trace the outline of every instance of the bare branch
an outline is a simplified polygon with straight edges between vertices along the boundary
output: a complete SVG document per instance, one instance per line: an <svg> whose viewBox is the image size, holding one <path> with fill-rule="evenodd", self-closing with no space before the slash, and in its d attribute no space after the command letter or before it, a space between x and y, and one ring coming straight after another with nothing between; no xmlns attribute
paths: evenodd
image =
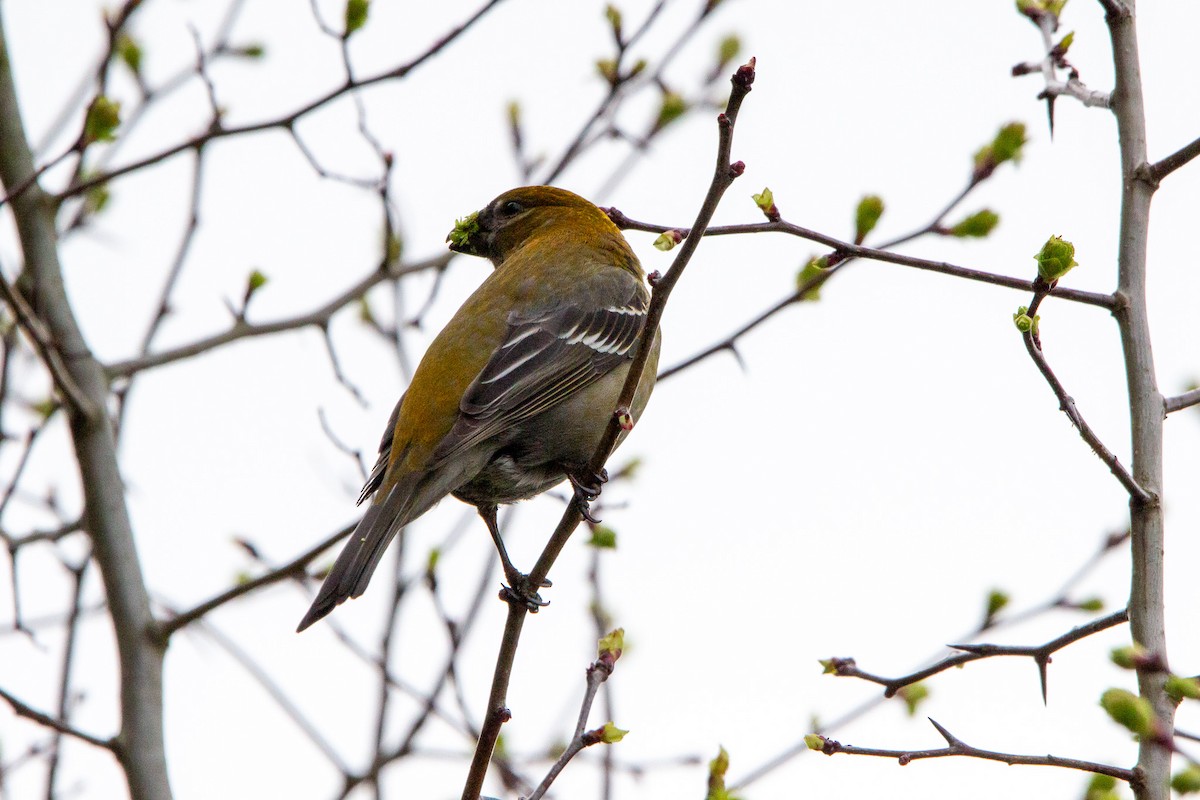
<svg viewBox="0 0 1200 800"><path fill-rule="evenodd" d="M984 271L853 244L782 220L777 221L713 227L706 230L704 235L711 236L759 233L784 233L828 246L840 260L861 258L895 264L1024 291L1033 291L1033 281ZM1055 287L1049 294L1063 299L1112 310L1117 309L1117 302L1112 295ZM619 227L656 233L677 230L687 239L691 233L688 229L634 221L615 209L610 209L610 216Z"/></svg>
<svg viewBox="0 0 1200 800"><path fill-rule="evenodd" d="M1041 682L1043 701L1047 700L1045 670L1054 653L1075 642L1128 621L1128 613L1126 608L1072 630L1039 646L1013 646L989 644L954 644L948 646L962 652L947 657L928 667L901 677L886 678L861 671L853 658L836 658L828 660L833 673L839 677L852 677L881 685L885 688L884 697L893 697L900 689L945 671L977 660L1000 656L1017 656L1031 658L1038 666Z"/></svg>
<svg viewBox="0 0 1200 800"><path fill-rule="evenodd" d="M1200 136L1175 153L1149 166L1148 170L1151 178L1155 182L1161 181L1165 177L1188 163L1200 155Z"/></svg>
<svg viewBox="0 0 1200 800"><path fill-rule="evenodd" d="M1064 412L1093 451L1126 489L1133 499L1142 504L1155 503L1156 496L1143 487L1125 468L1116 457L1104 444L1083 418L1074 401L1049 365L1043 353L1035 322L1034 326L1022 334L1027 351L1060 402L1060 409ZM1036 312L1046 292L1043 283L1035 292L1028 310L1028 316L1036 320Z"/></svg>
<svg viewBox="0 0 1200 800"><path fill-rule="evenodd" d="M74 412L83 418L92 419L99 410L85 396L63 361L64 356L53 343L53 338L36 314L18 290L12 286L0 270L0 293L13 312L18 322L32 342L40 358L50 373L54 383Z"/></svg>
<svg viewBox="0 0 1200 800"><path fill-rule="evenodd" d="M733 86L725 112L718 116L719 141L715 170L706 196L698 213L694 229L702 235L685 241L667 273L660 279L652 282L653 292L642 334L616 409L588 469L595 474L600 473L621 429L616 412L630 406L651 348L666 301L695 250L725 191L745 168L741 162L730 163L730 156L734 129L739 109L754 80L754 59L738 70L732 80ZM525 603L509 602L509 611L495 668L487 712L462 795L463 800L476 800L480 795L487 770L501 727L512 716L506 707L507 691L522 627L529 611ZM584 517L579 503L571 502L529 576L530 585L541 586L567 540Z"/></svg>
<svg viewBox="0 0 1200 800"><path fill-rule="evenodd" d="M369 290L380 283L422 270L443 268L454 254L449 252L425 260L392 267L385 264L326 304L309 312L271 323L252 324L237 319L229 330L175 348L109 365L107 371L110 377L126 377L145 370L191 357L239 340L289 331L312 326L324 328L336 313L360 298Z"/></svg>
<svg viewBox="0 0 1200 800"><path fill-rule="evenodd" d="M77 729L28 705L0 687L0 699L4 699L18 716L31 720L61 733L115 753L118 751L118 743L113 739L103 739Z"/></svg>
<svg viewBox="0 0 1200 800"><path fill-rule="evenodd" d="M288 129L297 121L348 93L390 80L402 79L431 59L503 0L489 0L464 22L454 27L413 60L372 76L357 80L350 80L283 116L235 127L216 127L150 155L100 174L75 182L57 196L60 199L81 194L91 188L163 161L188 150L200 148L214 140L274 129Z"/></svg>
<svg viewBox="0 0 1200 800"><path fill-rule="evenodd" d="M213 610L231 601L255 591L260 588L290 578L303 576L305 570L310 562L328 548L350 534L354 528L353 523L329 536L313 547L305 551L289 562L258 577L235 586L186 611L175 613L170 618L159 623L156 632L158 637L164 644L174 633L200 619Z"/></svg>
<svg viewBox="0 0 1200 800"><path fill-rule="evenodd" d="M1024 755L984 750L969 745L954 736L936 721L929 720L948 743L946 748L908 751L857 747L843 744L827 737L817 735L823 744L818 749L828 755L842 754L895 758L901 766L923 759L958 756L997 761L1012 765L1051 766L1072 769L1111 776L1135 786L1140 784L1140 777L1135 771L1104 764L1049 755L1043 756Z"/></svg>
<svg viewBox="0 0 1200 800"><path fill-rule="evenodd" d="M1164 399L1164 408L1166 415L1179 410L1200 404L1200 388L1189 391L1177 396Z"/></svg>

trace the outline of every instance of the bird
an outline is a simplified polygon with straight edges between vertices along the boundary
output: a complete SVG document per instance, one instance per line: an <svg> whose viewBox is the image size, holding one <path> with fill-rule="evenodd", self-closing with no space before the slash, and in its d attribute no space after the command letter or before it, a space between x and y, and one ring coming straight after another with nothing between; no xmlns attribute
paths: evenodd
<svg viewBox="0 0 1200 800"><path fill-rule="evenodd" d="M476 507L497 547L511 598L535 609L545 603L507 556L496 522L497 507L535 496L568 479L584 514L606 476L590 474L587 466L613 416L646 322L651 295L639 260L619 229L603 210L571 191L549 186L526 186L504 192L479 211L458 222L447 239L453 251L488 258L495 267L430 344L387 423L376 460L357 501L370 503L327 575L296 631L303 631L347 599L362 595L386 547L401 530L449 494ZM662 330L656 329L629 413L639 421L654 387ZM618 445L629 431L623 423Z"/></svg>

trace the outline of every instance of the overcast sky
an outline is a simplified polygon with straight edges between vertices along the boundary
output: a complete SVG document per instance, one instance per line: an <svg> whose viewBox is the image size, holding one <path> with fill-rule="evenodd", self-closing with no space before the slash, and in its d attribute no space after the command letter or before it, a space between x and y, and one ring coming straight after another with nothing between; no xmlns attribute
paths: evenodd
<svg viewBox="0 0 1200 800"><path fill-rule="evenodd" d="M612 680L616 725L632 731L615 753L626 764L730 751L734 781L800 740L814 716L831 721L881 693L871 686L821 675L817 659L853 655L868 672L908 673L977 625L988 590L1007 589L1017 612L1047 600L1128 516L1124 492L1069 425L1011 325L1023 293L882 264L859 263L826 285L819 303L788 309L739 344L742 365L724 353L664 383L612 464L643 458L638 480L604 493L619 548L602 556L605 602L631 643ZM1025 122L1030 140L1020 166L1005 165L950 218L989 206L1002 222L986 241L919 240L904 251L1021 278L1034 276L1033 255L1051 233L1075 242L1080 265L1063 284L1102 293L1113 291L1120 179L1112 114L1060 100L1052 141L1037 76L1011 78L1012 65L1039 57L1040 35L1009 3L728 0L665 73L669 84L687 92L723 36L736 31L760 71L737 128L733 155L748 166L719 209L718 223L760 221L749 195L769 185L786 220L848 239L859 197L879 193L887 203L877 242L925 224L966 182L973 153L1007 121ZM134 391L121 449L140 552L154 597L173 607L191 607L256 568L232 539L245 536L279 564L355 518L359 470L321 431L318 408L341 441L371 454L404 381L402 365L347 312L332 327L342 367L365 404L335 381L319 331L307 331L242 343L144 376ZM519 182L504 123L509 100L521 101L530 152L554 157L604 94L593 63L611 50L600 3L507 0L455 45L407 79L364 92L369 129L396 157L393 184L406 259L438 255L453 221ZM225 328L251 269L271 278L251 306L251 321L269 321L311 309L375 269L380 223L373 195L317 176L286 134L271 132L214 145L206 169L200 231L158 346L177 345ZM1107 663L1107 650L1128 640L1122 627L1055 655L1045 707L1031 663L997 659L937 677L915 720L894 702L831 735L857 745L918 750L942 745L926 714L977 747L1132 765L1136 748L1096 705L1101 691L1133 680ZM167 657L168 749L176 797L333 796L339 776L225 649L199 631L176 638ZM111 208L61 249L72 298L96 355L108 362L133 357L188 215L189 159L113 183ZM220 609L210 624L260 663L351 764L360 765L374 728L375 678L320 625L299 637L292 632L311 598L289 583ZM534 753L569 735L595 638L587 615L589 550L577 535L552 573L551 606L526 624L504 733L510 753ZM743 791L746 797L1070 797L1082 794L1085 775L949 759L912 764L804 754ZM712 343L791 291L799 267L820 248L792 238L758 236L705 241L666 310L662 364L669 366ZM214 65L212 76L230 125L276 117L338 84L339 51L315 26L307 3L248 2L231 39L267 45L262 63ZM1174 395L1200 375L1200 272L1194 234L1200 165L1169 177L1155 198L1149 286L1160 389ZM606 142L556 183L641 220L688 226L708 183L716 140L712 111L699 111L667 132L609 193L599 194L628 148ZM39 141L103 50L99 5L71 0L2 5L28 131ZM1103 310L1051 299L1042 308L1041 334L1049 360L1102 439L1129 464L1126 394L1116 326ZM1146 3L1139 22L1151 158L1163 157L1200 134L1198 4ZM1192 410L1167 420L1168 631L1177 672L1198 672L1200 418ZM474 10L472 2L377 3L350 51L361 75L405 61ZM209 42L224 4L154 0L137 19L152 84L193 61L193 29ZM376 168L347 101L308 118L297 128L326 168L366 177ZM0 684L40 707L53 707L58 639L48 631L43 642L0 635ZM79 726L103 736L116 729L109 629L92 625L81 643ZM140 127L114 162L122 164L202 129L208 109L198 82ZM1062 31L1077 31L1069 57L1089 87L1110 90L1112 68L1100 4L1078 0L1067 7ZM429 600L409 603L397 669L421 686L440 669L446 639ZM463 655L463 693L481 718L505 607L490 600ZM394 797L458 797L466 769L459 759L426 759L389 771ZM461 614L492 546L474 519L441 568L442 591ZM480 259L456 258L409 348L414 358L490 267ZM22 560L22 602L29 617L61 609L66 578L48 548ZM508 535L515 563L530 568L562 506L545 497L519 506ZM621 778L619 798L703 797L704 771L696 765ZM30 486L56 486L68 508L78 497L65 430L53 430L29 467ZM73 745L64 788L79 797L112 797L122 783L110 759ZM470 509L450 499L409 529L408 575ZM1112 554L1071 593L1118 609L1127 596L1128 558ZM372 643L389 593L385 565L367 595L335 612L339 625ZM1059 611L987 639L1034 645L1091 618ZM690 20L698 3L675 1L639 47L652 59ZM596 797L594 769L576 764L559 781L557 797ZM3 761L24 750L32 729L0 708ZM628 234L647 271L670 266L649 234ZM20 258L10 219L4 216L0 256L10 279ZM10 797L28 797L43 777L28 767L11 776ZM406 283L407 313L415 313L432 288L428 276ZM464 753L462 739L441 727L425 745ZM639 128L655 103L636 101L621 120ZM620 4L632 26L652 3ZM1200 729L1195 710L1184 710L1181 728ZM2 591L0 620L11 619L11 596ZM317 4L336 22L339 3Z"/></svg>

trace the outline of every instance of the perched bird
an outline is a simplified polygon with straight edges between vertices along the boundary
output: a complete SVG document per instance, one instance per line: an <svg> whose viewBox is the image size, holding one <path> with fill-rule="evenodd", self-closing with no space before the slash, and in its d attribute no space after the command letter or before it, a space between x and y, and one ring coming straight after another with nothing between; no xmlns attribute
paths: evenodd
<svg viewBox="0 0 1200 800"><path fill-rule="evenodd" d="M305 629L347 599L362 595L387 545L400 530L449 494L476 506L496 544L512 593L534 606L541 600L507 558L496 524L497 505L530 498L569 478L586 514L586 500L595 496L603 477L586 474L588 465L612 416L644 326L650 297L640 263L618 228L601 209L571 192L544 185L510 190L458 225L448 238L454 251L490 258L495 268L432 342L390 418L377 461L358 499L372 502L331 569L297 631ZM639 419L654 385L661 337L657 330L630 412Z"/></svg>

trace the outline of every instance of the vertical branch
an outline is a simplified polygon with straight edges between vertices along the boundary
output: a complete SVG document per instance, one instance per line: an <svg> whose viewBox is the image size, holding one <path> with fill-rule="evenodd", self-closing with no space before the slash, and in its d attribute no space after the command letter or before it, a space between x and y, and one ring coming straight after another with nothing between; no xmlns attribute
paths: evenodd
<svg viewBox="0 0 1200 800"><path fill-rule="evenodd" d="M1150 204L1155 185L1145 178L1147 162L1146 132L1133 0L1129 0L1123 9L1110 10L1107 19L1112 42L1116 82L1112 104L1118 125L1122 178L1122 198L1119 237L1118 321L1124 357L1130 406L1133 470L1135 481L1155 496L1152 502L1131 501L1132 578L1129 611L1133 639L1167 664L1164 604L1164 524L1160 495L1163 484L1163 400L1156 383L1146 300L1147 247ZM1142 738L1137 767L1143 778L1135 793L1139 800L1166 800L1169 796L1171 753L1150 737ZM1165 674L1150 670L1139 670L1140 694L1151 702L1169 738L1175 708L1163 690Z"/></svg>
<svg viewBox="0 0 1200 800"><path fill-rule="evenodd" d="M109 388L103 369L91 354L77 324L63 284L54 224L56 207L34 180L27 190L11 201L25 263L20 290L46 331L72 382L86 401L84 406L71 407L71 431L86 507L84 526L93 541L94 553L105 589L120 661L121 726L116 749L129 786L130 795L138 800L168 800L171 796L167 775L162 726L162 681L163 649L151 636L154 620L134 541L118 463L113 429L105 411ZM3 24L0 19L0 179L7 188L17 186L34 174L34 164L20 112Z"/></svg>

